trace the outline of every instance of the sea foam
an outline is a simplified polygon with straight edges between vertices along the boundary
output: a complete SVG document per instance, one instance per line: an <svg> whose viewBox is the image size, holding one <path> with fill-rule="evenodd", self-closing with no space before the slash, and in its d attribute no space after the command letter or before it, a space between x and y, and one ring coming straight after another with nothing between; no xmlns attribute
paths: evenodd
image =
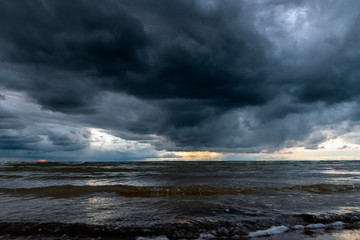
<svg viewBox="0 0 360 240"><path fill-rule="evenodd" d="M212 239L216 238L213 234L209 233L201 233L198 239L196 240L199 240Z"/></svg>
<svg viewBox="0 0 360 240"><path fill-rule="evenodd" d="M136 240L170 240L165 236L159 236L157 237L137 237Z"/></svg>
<svg viewBox="0 0 360 240"><path fill-rule="evenodd" d="M254 232L250 232L248 236L251 237L256 237L272 235L279 234L287 231L288 229L288 227L284 226L274 226L269 229L265 230L261 230Z"/></svg>
<svg viewBox="0 0 360 240"><path fill-rule="evenodd" d="M326 226L326 225L319 223L317 224L310 224L305 226L305 228L310 229L316 229L325 228Z"/></svg>

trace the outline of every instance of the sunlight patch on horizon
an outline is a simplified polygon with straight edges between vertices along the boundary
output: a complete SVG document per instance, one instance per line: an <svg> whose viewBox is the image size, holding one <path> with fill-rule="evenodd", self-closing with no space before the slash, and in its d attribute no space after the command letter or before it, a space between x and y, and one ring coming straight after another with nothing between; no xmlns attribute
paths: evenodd
<svg viewBox="0 0 360 240"><path fill-rule="evenodd" d="M330 139L320 144L317 149L308 149L301 147L286 148L278 151L270 155L275 158L281 159L298 160L356 160L360 159L360 145L349 143L340 138Z"/></svg>
<svg viewBox="0 0 360 240"><path fill-rule="evenodd" d="M215 161L224 160L224 155L223 153L204 151L190 151L188 152L184 151L180 151L168 152L164 151L161 153L159 158L149 158L145 160L148 161Z"/></svg>
<svg viewBox="0 0 360 240"><path fill-rule="evenodd" d="M123 139L119 137L110 134L106 131L102 129L92 128L90 128L91 134L91 138L90 147L97 150L108 151L118 151L120 152L135 151L139 149L146 148L150 148L151 146L150 144L146 143L140 143L136 141Z"/></svg>
<svg viewBox="0 0 360 240"><path fill-rule="evenodd" d="M203 161L244 160L270 160L355 160L360 159L360 145L350 143L340 138L331 139L319 144L317 149L307 149L303 147L295 147L282 149L273 153L227 153L203 151L168 151L164 150L160 151L155 150L150 143L143 143L131 140L127 140L111 135L106 130L91 128L91 142L90 147L95 150L102 151L133 152L142 152L147 149L153 149L158 156L145 158L145 161Z"/></svg>

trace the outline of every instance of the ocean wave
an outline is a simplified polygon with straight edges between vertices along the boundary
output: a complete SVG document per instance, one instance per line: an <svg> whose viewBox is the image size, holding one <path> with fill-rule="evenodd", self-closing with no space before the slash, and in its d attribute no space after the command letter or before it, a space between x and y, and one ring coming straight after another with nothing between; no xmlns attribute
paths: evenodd
<svg viewBox="0 0 360 240"><path fill-rule="evenodd" d="M351 184L347 185L341 184L343 185L335 184L313 184L315 185L311 185L299 186L289 187L290 190L295 189L307 191L313 193L325 194L332 193L339 193L352 191L360 189L360 185L358 184Z"/></svg>
<svg viewBox="0 0 360 240"><path fill-rule="evenodd" d="M238 222L223 222L225 221L199 223L193 222L188 224L178 223L172 223L149 225L144 226L140 225L124 226L118 225L114 222L110 222L105 225L96 225L81 223L43 222L0 222L0 236L26 236L26 239L96 239L100 237L108 239L158 239L197 239L251 239L254 237L260 237L279 234L298 233L301 239L301 234L317 234L319 229L323 229L327 231L334 231L340 229L360 229L360 213L354 211L353 213L321 215L311 215L307 214L293 215L284 215L270 219L265 218L261 218L254 220L245 220ZM37 238L31 238L32 235Z"/></svg>
<svg viewBox="0 0 360 240"><path fill-rule="evenodd" d="M348 192L356 190L360 190L360 185L358 184L351 184L347 185L343 184L342 185L338 184L314 184L312 185L297 185L293 186L275 187L262 187L248 188L238 191L241 193L250 193L268 191L273 191L277 192L286 191L305 191L307 192L320 194L341 193Z"/></svg>
<svg viewBox="0 0 360 240"><path fill-rule="evenodd" d="M84 167L61 165L38 165L40 166L32 165L26 165L22 166L8 166L1 169L0 170L0 171L5 172L42 172L49 173L53 172L58 173L95 173L128 172L142 172L145 170L142 168L120 167L111 168L108 166L88 166Z"/></svg>
<svg viewBox="0 0 360 240"><path fill-rule="evenodd" d="M208 196L226 194L238 194L237 190L234 188L226 188L210 186L142 186L120 185L112 185L90 186L88 185L84 186L64 185L59 186L54 186L30 188L16 188L12 189L8 188L0 188L0 192L10 194L20 195L24 194L29 195L36 195L42 197L51 197L60 198L75 197L93 193L106 192L114 192L121 196L130 197L146 197L179 196Z"/></svg>
<svg viewBox="0 0 360 240"><path fill-rule="evenodd" d="M41 197L50 197L61 198L76 197L94 193L109 192L117 193L118 195L126 197L163 197L186 196L201 196L224 195L249 194L255 194L259 192L266 192L299 191L305 191L317 194L341 193L360 190L360 185L345 185L323 184L316 184L314 185L301 185L282 187L260 187L240 188L222 187L203 185L177 186L144 186L122 185L84 185L80 186L76 185L62 185L41 187L29 188L0 188L0 193L20 195L35 195Z"/></svg>
<svg viewBox="0 0 360 240"><path fill-rule="evenodd" d="M343 193L358 190L360 190L360 185L358 184L343 185L335 184L315 184L311 185L298 185L290 186L274 187L270 186L260 187L240 188L236 190L240 194L250 194L260 192L274 192L295 191L304 191L317 194Z"/></svg>

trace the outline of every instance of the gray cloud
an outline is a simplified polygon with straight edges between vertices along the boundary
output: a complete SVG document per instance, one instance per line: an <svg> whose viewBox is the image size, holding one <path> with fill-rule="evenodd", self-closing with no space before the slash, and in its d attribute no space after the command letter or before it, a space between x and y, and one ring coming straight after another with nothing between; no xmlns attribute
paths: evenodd
<svg viewBox="0 0 360 240"><path fill-rule="evenodd" d="M273 152L284 147L299 146L315 150L322 141L349 133L348 129L340 127L330 132L325 130L348 121L350 126L358 125L358 107L360 87L358 86L360 54L359 47L360 34L357 30L360 18L357 10L360 6L358 1L339 2L307 1L239 1L182 1L110 1L100 4L96 1L46 2L34 0L25 2L4 1L0 10L0 61L0 84L3 88L22 93L42 108L35 113L27 112L12 114L9 101L0 94L3 109L0 108L1 149L16 149L50 151L72 151L87 148L90 136L86 129L90 127L106 129L115 136L150 144L159 150L202 150L228 152ZM34 118L43 120L36 125ZM66 126L61 126L60 120L66 122ZM42 131L43 126L52 126Z"/></svg>
<svg viewBox="0 0 360 240"><path fill-rule="evenodd" d="M5 99L0 104L0 149L7 150L20 150L32 152L66 151L72 151L82 149L89 145L90 133L89 131L68 122L64 122L59 116L41 111L41 109L36 109L37 105L25 102L25 99L17 98L22 96L18 94ZM20 103L16 101L20 99Z"/></svg>

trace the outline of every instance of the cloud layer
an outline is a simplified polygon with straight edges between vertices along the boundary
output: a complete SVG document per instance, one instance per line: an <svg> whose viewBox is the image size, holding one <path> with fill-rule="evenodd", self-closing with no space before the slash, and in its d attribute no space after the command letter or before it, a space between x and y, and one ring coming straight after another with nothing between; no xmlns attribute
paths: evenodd
<svg viewBox="0 0 360 240"><path fill-rule="evenodd" d="M313 149L326 140L347 135L358 123L360 61L359 2L355 0L345 1L245 1L181 0L119 1L111 0L104 2L77 0L71 2L34 0L23 2L5 0L0 9L0 86L4 89L0 96L0 146L9 156L17 151L51 152L56 151L69 152L87 148L91 141L91 128L100 128L119 138L148 144L158 151L202 151L244 153L273 152L282 148L297 146ZM22 102L30 101L37 110L14 109L14 98L8 98L6 93L17 93Z"/></svg>

